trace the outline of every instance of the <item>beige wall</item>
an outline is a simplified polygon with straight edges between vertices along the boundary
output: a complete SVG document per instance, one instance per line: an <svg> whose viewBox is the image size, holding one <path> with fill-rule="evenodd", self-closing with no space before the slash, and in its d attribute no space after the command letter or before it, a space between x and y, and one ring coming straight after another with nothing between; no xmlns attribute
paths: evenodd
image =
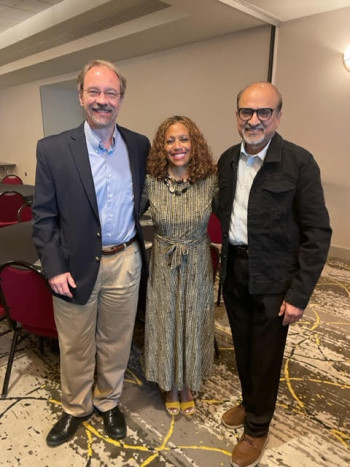
<svg viewBox="0 0 350 467"><path fill-rule="evenodd" d="M350 185L349 178L350 160L347 142L349 133L350 73L344 69L341 59L341 54L346 45L350 44L350 8L283 23L279 31L275 78L284 98L284 114L279 132L286 138L309 149L314 155L320 165L333 229L333 252L337 255L350 258L350 225L349 214ZM146 134L152 139L156 128L163 119L170 115L177 113L188 115L196 121L206 136L216 158L226 148L239 140L235 127L235 96L238 90L249 82L266 78L267 71L269 40L269 27L263 27L193 44L183 47L120 62L119 66L129 80L127 94L119 119L119 123ZM3 149L1 160L17 162L17 173L30 183L34 182L36 141L43 135L39 89L39 85L75 78L75 73L51 80L0 90L0 105L2 116L1 136Z"/></svg>
<svg viewBox="0 0 350 467"><path fill-rule="evenodd" d="M35 153L36 140L42 136L42 122L39 87L36 85L29 84L21 86L4 89L0 91L1 127L1 147L2 145L0 161L13 162L17 164L16 170L13 171L21 177L25 183L33 183L33 177L35 160L32 158Z"/></svg>
<svg viewBox="0 0 350 467"><path fill-rule="evenodd" d="M34 183L36 161L35 156L36 144L38 140L43 137L43 129L42 112L40 94L40 86L48 83L57 81L57 79L34 82L23 85L0 89L0 103L1 125L0 134L2 146L0 161L12 162L16 163L16 168L12 171L18 174L22 178L24 182L30 184ZM66 80L69 76L65 76L61 78ZM2 178L3 172L0 176Z"/></svg>
<svg viewBox="0 0 350 467"><path fill-rule="evenodd" d="M159 53L124 61L118 64L128 81L126 97L118 121L122 125L143 133L152 139L159 124L167 117L177 113L186 115L194 119L207 138L216 159L224 149L238 141L234 120L235 100L236 92L248 81L266 79L269 48L269 27L262 27L197 43ZM52 79L0 90L0 109L8 109L2 115L1 137L5 150L1 159L16 162L16 171L27 183L34 183L35 171L35 149L37 140L43 136L40 96L39 86L77 78L75 73Z"/></svg>
<svg viewBox="0 0 350 467"><path fill-rule="evenodd" d="M350 152L349 148L350 124L350 74L342 64L342 53L347 45L350 45L350 7L285 23L280 27L277 56L276 83L282 92L284 99L284 113L280 128L281 132L285 138L297 143L311 151L320 165L327 203L333 228L332 253L350 259Z"/></svg>
<svg viewBox="0 0 350 467"><path fill-rule="evenodd" d="M120 123L145 133L152 138L159 124L170 115L178 114L188 116L196 122L206 137L216 159L229 146L239 141L235 123L236 93L248 82L267 78L270 31L269 27L263 27L214 39L119 63L128 80L128 88L124 105L119 119Z"/></svg>

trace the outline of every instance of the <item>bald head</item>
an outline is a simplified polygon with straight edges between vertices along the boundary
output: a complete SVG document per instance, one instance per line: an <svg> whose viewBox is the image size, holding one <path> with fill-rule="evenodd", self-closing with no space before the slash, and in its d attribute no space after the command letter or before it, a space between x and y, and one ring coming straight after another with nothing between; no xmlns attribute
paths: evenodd
<svg viewBox="0 0 350 467"><path fill-rule="evenodd" d="M276 86L268 82L260 81L261 82L256 82L249 85L244 88L238 93L237 98L237 109L241 107L240 102L242 95L246 92L258 95L258 94L262 94L276 99L276 109L281 112L282 106L282 97Z"/></svg>

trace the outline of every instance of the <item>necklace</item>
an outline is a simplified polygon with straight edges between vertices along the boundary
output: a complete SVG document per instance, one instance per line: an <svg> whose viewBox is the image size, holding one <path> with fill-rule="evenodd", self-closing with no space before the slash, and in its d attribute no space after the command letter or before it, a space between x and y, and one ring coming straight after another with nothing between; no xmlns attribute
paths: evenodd
<svg viewBox="0 0 350 467"><path fill-rule="evenodd" d="M177 180L172 178L168 176L167 175L164 179L164 183L165 183L170 193L179 196L183 194L187 191L190 186L190 180L188 179Z"/></svg>

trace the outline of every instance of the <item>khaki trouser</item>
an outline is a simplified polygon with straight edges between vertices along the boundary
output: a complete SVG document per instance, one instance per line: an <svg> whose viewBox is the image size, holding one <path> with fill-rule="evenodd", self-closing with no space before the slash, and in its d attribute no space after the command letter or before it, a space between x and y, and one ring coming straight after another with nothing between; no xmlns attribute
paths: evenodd
<svg viewBox="0 0 350 467"><path fill-rule="evenodd" d="M74 416L82 416L91 414L94 407L103 412L114 408L118 403L122 391L124 376L129 357L137 307L141 268L141 258L138 243L134 242L127 249L110 256L102 256L99 271L95 285L89 300L85 305L72 304L54 296L54 314L59 337L61 372L62 406L64 411Z"/></svg>

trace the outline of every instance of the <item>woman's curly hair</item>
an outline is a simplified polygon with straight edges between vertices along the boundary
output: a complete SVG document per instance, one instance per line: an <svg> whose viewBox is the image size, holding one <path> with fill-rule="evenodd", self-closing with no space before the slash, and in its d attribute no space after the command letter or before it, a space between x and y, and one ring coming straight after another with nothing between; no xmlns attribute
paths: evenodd
<svg viewBox="0 0 350 467"><path fill-rule="evenodd" d="M166 119L159 127L154 138L148 158L147 169L148 174L160 181L164 179L168 174L168 163L167 154L165 150L165 134L170 126L177 123L182 123L188 130L191 143L191 155L189 163L189 180L193 183L199 180L207 178L211 174L216 173L216 167L214 163L211 151L208 146L207 142L203 135L195 123L187 117L183 116L173 116Z"/></svg>

